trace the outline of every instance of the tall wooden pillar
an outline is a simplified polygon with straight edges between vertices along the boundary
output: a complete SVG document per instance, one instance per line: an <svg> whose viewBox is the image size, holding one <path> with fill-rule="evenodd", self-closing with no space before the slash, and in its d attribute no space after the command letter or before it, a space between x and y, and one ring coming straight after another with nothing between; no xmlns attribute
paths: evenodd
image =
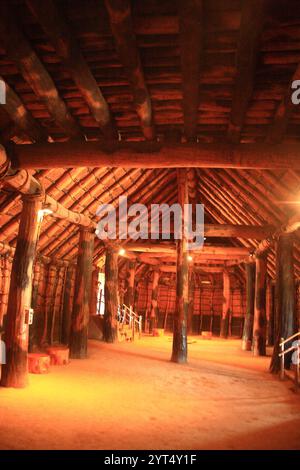
<svg viewBox="0 0 300 470"><path fill-rule="evenodd" d="M250 263L246 263L245 267L246 271L246 311L244 325L242 341L242 350L246 351L250 351L252 349L253 327L254 312L255 292L255 270L256 266L254 262Z"/></svg>
<svg viewBox="0 0 300 470"><path fill-rule="evenodd" d="M41 274L41 267L40 263L36 261L34 264L34 273L32 289L32 293L31 306L35 313L34 313L32 325L29 328L29 346L28 348L31 353L37 348L38 342L38 315L36 309L38 302L38 297L39 285Z"/></svg>
<svg viewBox="0 0 300 470"><path fill-rule="evenodd" d="M228 271L224 270L223 273L223 298L222 313L221 322L220 333L220 337L225 338L229 337L228 336L229 323L230 307L230 277Z"/></svg>
<svg viewBox="0 0 300 470"><path fill-rule="evenodd" d="M124 298L124 303L129 307L134 307L134 291L135 273L135 269L136 265L134 261L129 261L129 263L126 282L127 286L127 289Z"/></svg>
<svg viewBox="0 0 300 470"><path fill-rule="evenodd" d="M99 268L95 267L92 273L91 291L90 300L90 315L96 315L97 313L99 284Z"/></svg>
<svg viewBox="0 0 300 470"><path fill-rule="evenodd" d="M39 212L42 206L42 201L40 196L23 196L23 205L20 222L15 254L12 267L8 303L5 334L4 339L6 346L6 364L2 366L1 386L21 388L26 386L28 377L27 363L28 343L28 328L26 312L31 306L33 266L35 257L40 225Z"/></svg>
<svg viewBox="0 0 300 470"><path fill-rule="evenodd" d="M252 346L254 356L262 356L266 355L266 329L267 325L266 314L266 292L267 270L267 255L261 255L256 257L256 267L255 290L255 304L254 311L253 334L253 344Z"/></svg>
<svg viewBox="0 0 300 470"><path fill-rule="evenodd" d="M151 334L152 331L154 330L152 329L157 327L158 319L158 294L159 280L160 274L159 270L154 270L153 272L152 287L151 302L150 321L150 325L149 330Z"/></svg>
<svg viewBox="0 0 300 470"><path fill-rule="evenodd" d="M171 361L179 363L187 363L187 320L189 296L188 281L188 242L183 230L184 224L183 212L184 204L188 203L187 173L186 169L177 169L178 187L178 201L182 208L182 238L177 241L177 268L176 291L176 309L174 315L173 347Z"/></svg>
<svg viewBox="0 0 300 470"><path fill-rule="evenodd" d="M105 266L105 290L104 294L105 302L105 306L103 330L103 340L111 344L117 340L117 330L118 326L117 321L119 299L118 298L118 247L111 244L107 244Z"/></svg>
<svg viewBox="0 0 300 470"><path fill-rule="evenodd" d="M94 247L94 233L91 229L80 228L79 246L76 271L74 295L72 315L70 339L70 358L85 359L87 356L88 326L89 322L89 307L91 287L92 267Z"/></svg>
<svg viewBox="0 0 300 470"><path fill-rule="evenodd" d="M279 371L280 367L280 361L278 356L280 339L282 338L286 339L296 332L295 292L294 268L293 249L293 240L292 235L285 234L279 237L276 247L276 273L275 296L275 319L275 341L272 359L270 367L271 372L275 373ZM289 367L291 358L286 355L286 366ZM291 344L286 344L287 349L290 345Z"/></svg>
<svg viewBox="0 0 300 470"><path fill-rule="evenodd" d="M63 298L62 319L62 329L61 342L66 345L69 345L70 339L71 324L72 312L73 302L72 287L72 283L74 283L73 276L73 266L68 266L66 274L64 290Z"/></svg>
<svg viewBox="0 0 300 470"><path fill-rule="evenodd" d="M268 346L274 346L274 310L273 293L274 289L273 288L272 282L270 278L269 277L267 281L266 301L266 305L267 327L267 342Z"/></svg>
<svg viewBox="0 0 300 470"><path fill-rule="evenodd" d="M187 330L188 334L192 334L193 324L194 307L194 303L195 283L195 278L192 267L191 269L190 267L189 274L189 298L188 309Z"/></svg>

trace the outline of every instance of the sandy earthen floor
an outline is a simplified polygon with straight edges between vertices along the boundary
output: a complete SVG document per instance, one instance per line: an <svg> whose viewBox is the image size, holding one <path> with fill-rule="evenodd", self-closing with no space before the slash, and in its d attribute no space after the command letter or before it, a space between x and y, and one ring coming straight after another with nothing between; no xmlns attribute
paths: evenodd
<svg viewBox="0 0 300 470"><path fill-rule="evenodd" d="M269 358L253 358L250 352L240 352L240 342L236 340L205 340L192 336L189 346L189 364L184 366L169 362L171 347L171 337L157 338L146 337L134 343L110 345L91 340L88 360L73 360L68 366L52 367L50 375L31 375L29 388L21 390L0 388L0 449L226 449L300 449L300 396L292 392L292 382L281 382L268 373Z"/></svg>

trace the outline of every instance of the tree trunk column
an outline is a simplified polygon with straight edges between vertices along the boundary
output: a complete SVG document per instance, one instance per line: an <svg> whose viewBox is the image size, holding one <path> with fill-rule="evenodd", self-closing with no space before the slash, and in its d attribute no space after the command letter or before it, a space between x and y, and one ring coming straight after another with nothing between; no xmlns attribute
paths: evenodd
<svg viewBox="0 0 300 470"><path fill-rule="evenodd" d="M225 338L229 337L228 336L229 321L230 307L230 277L228 272L224 270L223 275L223 296L222 313L221 322L220 333L220 337Z"/></svg>
<svg viewBox="0 0 300 470"><path fill-rule="evenodd" d="M189 295L188 312L187 327L187 331L188 335L192 334L193 329L193 325L194 305L195 283L195 276L192 267L191 267L189 271Z"/></svg>
<svg viewBox="0 0 300 470"><path fill-rule="evenodd" d="M119 299L118 298L118 247L111 245L107 245L106 251L105 270L105 290L104 294L105 302L104 323L103 328L103 336L105 342L112 343L117 340L117 330L118 326L117 321Z"/></svg>
<svg viewBox="0 0 300 470"><path fill-rule="evenodd" d="M92 277L91 287L90 304L90 316L95 315L97 315L98 301L99 281L98 282L99 276L99 268L97 267L93 270Z"/></svg>
<svg viewBox="0 0 300 470"><path fill-rule="evenodd" d="M184 225L184 204L188 203L187 173L185 168L177 170L178 186L178 201L182 208L182 238L177 241L177 268L176 291L176 309L174 315L173 347L171 361L179 363L187 363L187 321L189 296L188 281L188 243L183 229Z"/></svg>
<svg viewBox="0 0 300 470"><path fill-rule="evenodd" d="M256 257L256 268L255 291L255 304L254 311L253 334L253 354L256 356L262 356L266 355L266 329L267 325L266 312L266 292L267 270L267 259L266 255Z"/></svg>
<svg viewBox="0 0 300 470"><path fill-rule="evenodd" d="M292 235L283 235L278 238L276 249L276 273L275 296L275 342L272 359L270 367L271 372L275 373L279 371L280 367L280 361L278 356L280 339L282 338L286 339L296 332L295 292L294 268L293 249L293 240ZM291 358L286 356L286 366L289 367ZM292 344L286 344L287 349Z"/></svg>
<svg viewBox="0 0 300 470"><path fill-rule="evenodd" d="M250 351L252 349L253 327L254 313L255 291L255 270L256 266L254 262L250 263L246 263L245 267L246 269L246 312L243 332L242 345L242 350L246 351Z"/></svg>
<svg viewBox="0 0 300 470"><path fill-rule="evenodd" d="M160 273L159 270L154 270L153 273L152 285L151 304L150 319L150 323L149 332L152 333L153 329L157 327L158 319L158 290Z"/></svg>
<svg viewBox="0 0 300 470"><path fill-rule="evenodd" d="M40 196L23 196L23 205L20 222L15 254L12 266L8 303L5 334L4 340L6 345L6 364L2 366L1 386L21 388L26 386L28 378L27 358L28 350L28 337L29 329L26 317L26 310L31 307L33 265L35 257L40 225L39 212L42 206L42 200Z"/></svg>
<svg viewBox="0 0 300 470"><path fill-rule="evenodd" d="M91 287L92 267L94 247L94 239L95 235L93 231L85 228L80 229L79 247L76 271L74 295L72 315L70 339L70 358L85 359L87 356L88 326L89 322L89 307Z"/></svg>
<svg viewBox="0 0 300 470"><path fill-rule="evenodd" d="M72 289L74 282L73 274L74 270L72 266L67 267L64 290L63 298L62 321L62 331L61 342L66 345L69 345L70 339L71 322L72 312L73 300Z"/></svg>
<svg viewBox="0 0 300 470"><path fill-rule="evenodd" d="M127 289L125 294L124 303L129 307L134 307L134 292L135 272L135 268L136 266L134 261L129 261L129 268L127 274Z"/></svg>

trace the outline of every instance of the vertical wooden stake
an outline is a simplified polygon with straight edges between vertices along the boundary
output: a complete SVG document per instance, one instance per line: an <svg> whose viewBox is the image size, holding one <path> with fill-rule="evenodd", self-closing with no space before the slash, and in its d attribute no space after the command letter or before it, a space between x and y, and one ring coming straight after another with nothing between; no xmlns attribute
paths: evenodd
<svg viewBox="0 0 300 470"><path fill-rule="evenodd" d="M270 278L269 277L267 281L266 302L266 306L267 328L267 342L268 346L274 346L274 312L273 291L273 286Z"/></svg>
<svg viewBox="0 0 300 470"><path fill-rule="evenodd" d="M104 321L103 330L103 340L110 343L117 341L117 331L118 327L117 320L119 299L118 298L118 248L111 244L107 244L106 250L105 271L105 293L104 291L105 303Z"/></svg>
<svg viewBox="0 0 300 470"><path fill-rule="evenodd" d="M178 189L178 201L182 208L182 238L177 241L177 268L176 291L176 309L174 315L173 347L171 361L179 363L187 363L187 322L189 289L188 288L188 242L183 229L184 225L184 204L188 204L187 169L177 169Z"/></svg>
<svg viewBox="0 0 300 470"><path fill-rule="evenodd" d="M6 364L2 366L1 386L21 388L26 386L28 378L27 360L28 346L28 325L26 322L26 310L31 307L33 264L35 258L40 224L39 215L39 211L42 206L42 200L40 196L23 196L23 205L20 222L15 254L12 267L5 332L4 340L6 345Z"/></svg>
<svg viewBox="0 0 300 470"><path fill-rule="evenodd" d="M74 296L73 304L70 339L70 357L73 358L83 359L87 357L88 323L89 325L89 307L91 287L92 267L94 247L94 233L91 229L81 228L80 231L79 247L76 272Z"/></svg>
<svg viewBox="0 0 300 470"><path fill-rule="evenodd" d="M193 333L192 332L193 326L194 304L195 284L195 278L192 267L191 266L189 273L189 297L188 312L187 327L187 331L188 335Z"/></svg>
<svg viewBox="0 0 300 470"><path fill-rule="evenodd" d="M246 269L246 311L243 331L242 344L242 350L246 351L250 351L252 349L253 327L254 312L255 292L255 270L256 266L254 262L250 263L246 263L245 267Z"/></svg>
<svg viewBox="0 0 300 470"><path fill-rule="evenodd" d="M37 260L34 264L34 272L32 292L32 296L31 305L34 311L33 322L29 329L29 351L32 352L35 350L38 344L38 312L37 314L38 297L39 284L41 275L41 265Z"/></svg>
<svg viewBox="0 0 300 470"><path fill-rule="evenodd" d="M228 272L224 270L223 275L223 298L222 315L221 320L220 337L225 338L229 337L228 336L229 321L230 309L230 277Z"/></svg>
<svg viewBox="0 0 300 470"><path fill-rule="evenodd" d="M293 247L293 240L292 235L285 234L279 237L276 248L276 274L275 297L275 343L270 368L271 373L277 373L280 369L280 359L278 356L280 349L279 345L281 338L286 339L296 332L295 289L294 270ZM292 357L285 355L285 363L288 367ZM286 349L292 345L287 343L285 346Z"/></svg>
<svg viewBox="0 0 300 470"><path fill-rule="evenodd" d="M253 335L253 354L256 356L262 356L266 355L266 328L267 324L266 319L266 287L267 265L267 259L266 255L261 255L256 258L256 269L255 292L255 305L254 312Z"/></svg>

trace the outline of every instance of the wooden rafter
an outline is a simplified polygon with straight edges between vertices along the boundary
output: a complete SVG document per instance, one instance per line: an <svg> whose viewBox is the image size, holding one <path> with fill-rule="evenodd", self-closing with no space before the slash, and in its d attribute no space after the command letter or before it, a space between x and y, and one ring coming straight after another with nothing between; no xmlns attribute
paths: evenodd
<svg viewBox="0 0 300 470"><path fill-rule="evenodd" d="M125 68L132 92L134 105L137 113L139 117L143 133L146 139L153 140L155 136L153 122L151 100L145 80L135 35L131 14L130 0L105 0L106 7L109 15L112 32L114 37L120 60Z"/></svg>
<svg viewBox="0 0 300 470"><path fill-rule="evenodd" d="M103 132L104 135L109 139L116 137L116 132L113 127L111 114L107 103L91 71L81 51L76 39L53 0L46 0L42 2L38 0L27 0L27 5L38 21L51 41L58 55L63 61L65 65L85 100L95 120Z"/></svg>
<svg viewBox="0 0 300 470"><path fill-rule="evenodd" d="M203 28L202 22L203 16L203 4L202 0L192 0L182 1L177 1L179 17L179 35L182 79L183 105L184 125L184 133L187 140L190 141L195 140L197 132L199 97L199 82L201 54L203 46L202 32Z"/></svg>
<svg viewBox="0 0 300 470"><path fill-rule="evenodd" d="M234 143L239 143L240 136L247 108L253 92L256 66L258 56L260 36L263 26L266 0L245 0L242 4L242 13L237 51L236 62L237 72L232 102L232 107L228 132L228 139Z"/></svg>
<svg viewBox="0 0 300 470"><path fill-rule="evenodd" d="M81 135L80 128L75 120L68 110L65 103L60 97L54 82L14 19L14 14L10 9L8 2L0 2L0 36L4 45L7 54L16 64L20 70L24 78L31 87L38 98L43 102L57 126L63 130L69 137L77 137Z"/></svg>

